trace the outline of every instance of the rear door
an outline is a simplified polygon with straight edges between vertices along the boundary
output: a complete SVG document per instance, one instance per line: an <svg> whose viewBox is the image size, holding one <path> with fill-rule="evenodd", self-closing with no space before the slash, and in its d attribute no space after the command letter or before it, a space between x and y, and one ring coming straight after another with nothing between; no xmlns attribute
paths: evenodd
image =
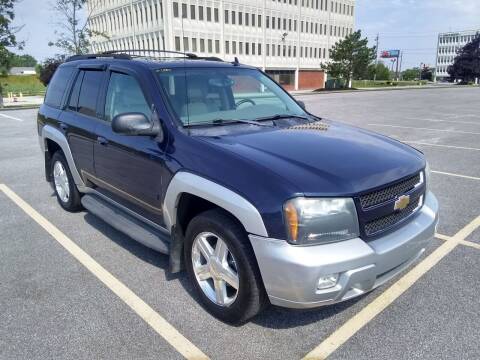
<svg viewBox="0 0 480 360"><path fill-rule="evenodd" d="M163 199L163 184L166 172L165 163L165 154L161 144L152 136L128 136L114 133L111 127L111 122L114 116L124 113L137 112L145 114L149 119L152 115L152 102L143 89L140 82L135 73L125 71L108 71L109 78L106 92L104 121L97 127L98 139L94 146L95 168L95 177L92 181L98 186L97 190L102 192L107 196L159 225L163 225L162 203Z"/></svg>
<svg viewBox="0 0 480 360"><path fill-rule="evenodd" d="M76 166L84 181L88 178L88 175L94 175L93 154L93 145L97 138L95 132L99 122L97 111L97 105L101 88L103 85L105 73L101 68L80 68L78 72L71 90L65 111L62 113L60 127L66 132L68 140Z"/></svg>

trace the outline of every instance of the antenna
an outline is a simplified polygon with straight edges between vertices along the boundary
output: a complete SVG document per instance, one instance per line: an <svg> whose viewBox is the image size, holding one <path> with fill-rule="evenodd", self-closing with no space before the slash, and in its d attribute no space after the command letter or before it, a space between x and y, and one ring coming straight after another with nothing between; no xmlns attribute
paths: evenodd
<svg viewBox="0 0 480 360"><path fill-rule="evenodd" d="M235 56L234 59L235 60L231 63L235 66L239 66L240 64L238 59L239 58Z"/></svg>

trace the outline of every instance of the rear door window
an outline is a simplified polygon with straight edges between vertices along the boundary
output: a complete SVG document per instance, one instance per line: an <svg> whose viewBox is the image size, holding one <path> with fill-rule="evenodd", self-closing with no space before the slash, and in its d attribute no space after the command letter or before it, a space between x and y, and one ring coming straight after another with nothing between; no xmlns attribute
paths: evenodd
<svg viewBox="0 0 480 360"><path fill-rule="evenodd" d="M79 95L77 108L79 113L89 116L96 117L96 107L99 96L100 89L104 75L104 71L91 71L89 70L84 72L83 80L81 86Z"/></svg>
<svg viewBox="0 0 480 360"><path fill-rule="evenodd" d="M68 109L74 111L78 111L78 101L81 87L84 75L84 71L80 71L77 77L76 78L75 83L72 90L68 104Z"/></svg>
<svg viewBox="0 0 480 360"><path fill-rule="evenodd" d="M67 67L63 66L58 68L52 78L49 84L46 95L45 100L45 104L56 108L60 108L62 104L62 100L65 93L67 89L68 83L73 72L75 68L71 67Z"/></svg>

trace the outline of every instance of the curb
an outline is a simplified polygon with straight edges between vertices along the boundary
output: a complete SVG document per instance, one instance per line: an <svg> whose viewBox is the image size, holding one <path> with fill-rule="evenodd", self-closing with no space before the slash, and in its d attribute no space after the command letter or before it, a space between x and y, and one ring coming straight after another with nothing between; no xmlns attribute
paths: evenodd
<svg viewBox="0 0 480 360"><path fill-rule="evenodd" d="M475 86L469 87L447 86L429 87L421 86L423 87L403 87L381 88L360 88L353 90L333 90L319 91L315 91L304 93L289 93L293 96L303 96L327 94L340 93L347 93L366 92L389 91L394 91L417 90L436 90L441 89L464 88L475 88Z"/></svg>
<svg viewBox="0 0 480 360"><path fill-rule="evenodd" d="M23 106L9 106L0 108L0 111L5 111L20 110L37 109L41 106L39 105L25 105Z"/></svg>

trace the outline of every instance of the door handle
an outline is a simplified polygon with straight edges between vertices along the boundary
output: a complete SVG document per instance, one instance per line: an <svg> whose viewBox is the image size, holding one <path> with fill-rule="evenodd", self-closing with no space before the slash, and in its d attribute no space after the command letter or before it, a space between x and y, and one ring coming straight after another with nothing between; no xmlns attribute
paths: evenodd
<svg viewBox="0 0 480 360"><path fill-rule="evenodd" d="M108 140L105 138L100 136L98 137L97 138L97 142L101 145L106 145L108 144Z"/></svg>
<svg viewBox="0 0 480 360"><path fill-rule="evenodd" d="M66 131L68 129L68 125L64 123L60 123L60 125L59 125L62 130Z"/></svg>

